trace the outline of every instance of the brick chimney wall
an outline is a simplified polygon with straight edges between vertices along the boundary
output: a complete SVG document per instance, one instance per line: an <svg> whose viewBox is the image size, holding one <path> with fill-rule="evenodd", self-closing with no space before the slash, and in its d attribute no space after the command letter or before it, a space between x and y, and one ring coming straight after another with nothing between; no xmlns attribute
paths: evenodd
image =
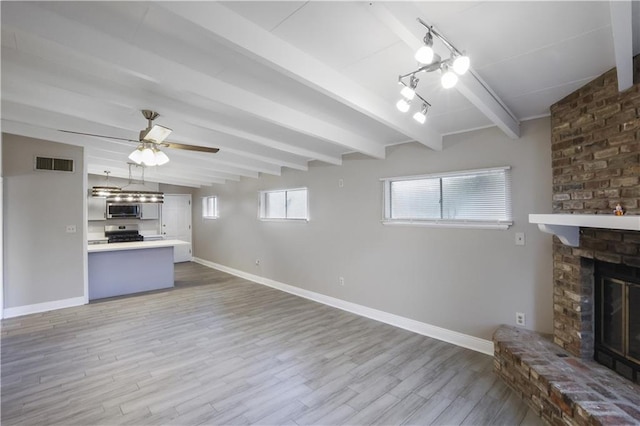
<svg viewBox="0 0 640 426"><path fill-rule="evenodd" d="M616 68L610 70L568 96L551 106L551 128L553 183L553 213L611 214L617 203L622 205L627 214L640 215L640 54L634 58L634 85L622 93L618 92ZM573 354L585 358L593 357L593 259L640 267L640 232L618 231L582 228L580 238L580 246L576 248L565 246L555 236L553 245L554 283L554 342Z"/></svg>

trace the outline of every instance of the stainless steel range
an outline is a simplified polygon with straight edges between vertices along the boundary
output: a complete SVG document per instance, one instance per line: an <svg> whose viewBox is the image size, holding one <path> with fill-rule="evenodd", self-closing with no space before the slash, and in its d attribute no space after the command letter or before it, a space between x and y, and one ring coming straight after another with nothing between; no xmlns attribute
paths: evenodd
<svg viewBox="0 0 640 426"><path fill-rule="evenodd" d="M130 242L143 241L144 237L139 234L139 230L138 225L106 225L105 228L105 235L108 239L108 243L126 242Z"/></svg>

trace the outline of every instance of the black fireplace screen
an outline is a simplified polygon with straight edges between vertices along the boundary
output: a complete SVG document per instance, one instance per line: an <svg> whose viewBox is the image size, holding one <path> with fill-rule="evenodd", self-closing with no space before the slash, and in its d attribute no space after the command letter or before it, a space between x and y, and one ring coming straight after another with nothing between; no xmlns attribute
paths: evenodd
<svg viewBox="0 0 640 426"><path fill-rule="evenodd" d="M639 384L640 374L640 315L638 311L640 306L640 270L622 265L616 265L600 262L596 263L595 313L595 343L594 359L633 381Z"/></svg>

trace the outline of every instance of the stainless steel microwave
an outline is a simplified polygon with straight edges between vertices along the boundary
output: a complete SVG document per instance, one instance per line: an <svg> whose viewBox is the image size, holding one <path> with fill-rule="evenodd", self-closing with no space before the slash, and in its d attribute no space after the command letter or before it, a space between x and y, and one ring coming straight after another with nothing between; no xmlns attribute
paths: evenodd
<svg viewBox="0 0 640 426"><path fill-rule="evenodd" d="M107 219L128 218L140 218L140 213L141 209L139 204L107 204Z"/></svg>

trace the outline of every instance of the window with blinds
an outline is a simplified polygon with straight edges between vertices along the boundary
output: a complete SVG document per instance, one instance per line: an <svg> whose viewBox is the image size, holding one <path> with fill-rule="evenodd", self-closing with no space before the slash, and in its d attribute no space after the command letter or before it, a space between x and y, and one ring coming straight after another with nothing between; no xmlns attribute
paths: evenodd
<svg viewBox="0 0 640 426"><path fill-rule="evenodd" d="M297 188L284 190L264 191L260 192L260 203L259 218L265 220L308 220L308 193L307 188Z"/></svg>
<svg viewBox="0 0 640 426"><path fill-rule="evenodd" d="M382 179L384 191L384 223L394 224L439 225L507 229L512 223L511 196L511 175L509 167L495 168L428 175Z"/></svg>
<svg viewBox="0 0 640 426"><path fill-rule="evenodd" d="M217 196L208 196L202 198L202 217L205 219L215 219L219 218L218 211L218 203Z"/></svg>

